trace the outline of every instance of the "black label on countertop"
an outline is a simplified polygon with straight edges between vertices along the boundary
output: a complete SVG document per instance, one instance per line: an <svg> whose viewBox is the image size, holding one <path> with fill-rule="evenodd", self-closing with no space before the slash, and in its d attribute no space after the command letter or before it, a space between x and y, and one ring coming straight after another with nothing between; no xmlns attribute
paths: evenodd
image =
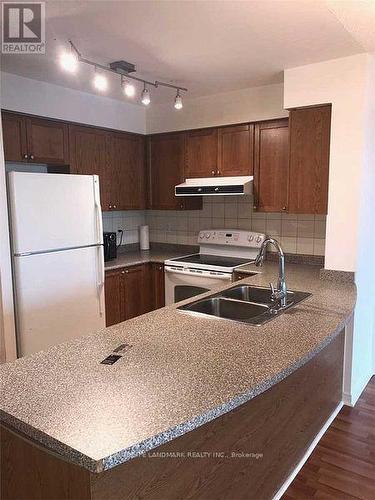
<svg viewBox="0 0 375 500"><path fill-rule="evenodd" d="M111 354L103 360L102 359L101 364L111 365L115 363L117 361L122 357L121 355L113 354Z"/></svg>

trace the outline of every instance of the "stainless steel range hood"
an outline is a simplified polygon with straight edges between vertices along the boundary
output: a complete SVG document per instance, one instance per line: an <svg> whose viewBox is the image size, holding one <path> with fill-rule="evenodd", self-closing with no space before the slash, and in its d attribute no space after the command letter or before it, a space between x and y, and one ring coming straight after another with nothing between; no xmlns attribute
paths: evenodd
<svg viewBox="0 0 375 500"><path fill-rule="evenodd" d="M175 186L175 196L198 196L207 195L211 196L220 195L243 195L252 194L253 176L236 176L232 177L221 177L199 178L186 179L184 183Z"/></svg>

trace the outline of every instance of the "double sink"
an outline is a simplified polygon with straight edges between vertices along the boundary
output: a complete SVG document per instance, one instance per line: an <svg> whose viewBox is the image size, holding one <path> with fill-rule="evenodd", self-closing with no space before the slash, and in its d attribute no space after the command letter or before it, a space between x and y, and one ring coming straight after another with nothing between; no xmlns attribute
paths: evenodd
<svg viewBox="0 0 375 500"><path fill-rule="evenodd" d="M292 291L287 291L287 307L279 308L272 299L272 292L270 288L261 287L249 285L237 285L231 288L202 299L193 302L179 307L178 309L189 313L214 317L246 323L259 326L276 317L285 310L294 306L312 294L306 292Z"/></svg>

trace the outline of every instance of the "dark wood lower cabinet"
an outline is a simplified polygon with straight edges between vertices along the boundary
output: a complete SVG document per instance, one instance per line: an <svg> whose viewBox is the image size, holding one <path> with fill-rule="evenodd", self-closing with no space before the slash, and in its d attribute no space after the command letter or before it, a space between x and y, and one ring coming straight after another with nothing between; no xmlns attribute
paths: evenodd
<svg viewBox="0 0 375 500"><path fill-rule="evenodd" d="M143 314L150 311L164 306L164 265L155 263L147 263L114 270L110 270L106 272L105 281L106 326L110 326Z"/></svg>
<svg viewBox="0 0 375 500"><path fill-rule="evenodd" d="M124 320L130 319L150 311L151 307L150 301L151 297L151 277L148 264L142 264L127 268L122 271L121 289L120 296L123 309Z"/></svg>
<svg viewBox="0 0 375 500"><path fill-rule="evenodd" d="M105 296L106 318L106 325L107 327L120 322L124 320L122 312L121 302L120 298L121 292L121 281L122 277L121 270L113 270L105 272Z"/></svg>
<svg viewBox="0 0 375 500"><path fill-rule="evenodd" d="M165 289L164 268L164 264L158 263L151 263L150 266L152 278L152 309L157 309L165 306Z"/></svg>

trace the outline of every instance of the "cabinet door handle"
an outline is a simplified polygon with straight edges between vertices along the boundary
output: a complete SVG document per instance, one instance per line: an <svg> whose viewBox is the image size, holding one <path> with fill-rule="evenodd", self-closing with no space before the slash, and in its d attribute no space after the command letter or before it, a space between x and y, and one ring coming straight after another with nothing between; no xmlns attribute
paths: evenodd
<svg viewBox="0 0 375 500"><path fill-rule="evenodd" d="M26 155L25 153L23 156L24 159L27 159L28 157L27 153Z"/></svg>
<svg viewBox="0 0 375 500"><path fill-rule="evenodd" d="M109 209L112 209L112 205L109 205Z"/></svg>
<svg viewBox="0 0 375 500"><path fill-rule="evenodd" d="M285 207L284 205L282 208L283 211L286 211L287 209L286 205Z"/></svg>
<svg viewBox="0 0 375 500"><path fill-rule="evenodd" d="M218 169L216 173L218 175L220 175L220 171Z"/></svg>
<svg viewBox="0 0 375 500"><path fill-rule="evenodd" d="M34 159L34 155L32 153L30 156L31 161L32 160Z"/></svg>
<svg viewBox="0 0 375 500"><path fill-rule="evenodd" d="M215 175L215 171L213 169L212 172L211 172L214 177Z"/></svg>
<svg viewBox="0 0 375 500"><path fill-rule="evenodd" d="M115 205L113 205L113 208L116 209L118 207Z"/></svg>

